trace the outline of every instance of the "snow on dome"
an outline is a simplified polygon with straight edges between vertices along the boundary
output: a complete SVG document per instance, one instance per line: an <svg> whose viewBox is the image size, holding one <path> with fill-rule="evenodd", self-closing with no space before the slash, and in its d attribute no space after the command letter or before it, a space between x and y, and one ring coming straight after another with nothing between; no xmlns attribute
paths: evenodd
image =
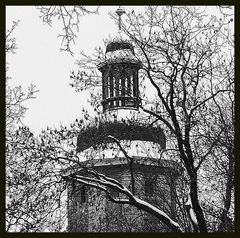
<svg viewBox="0 0 240 238"><path fill-rule="evenodd" d="M119 37L114 37L116 38L107 41L106 44L105 60L104 60L97 64L97 67L99 70L107 64L124 63L128 63L138 65L139 68L141 68L142 62L135 56L134 47L131 42L127 39L124 39L122 35L120 33Z"/></svg>
<svg viewBox="0 0 240 238"><path fill-rule="evenodd" d="M111 64L118 63L129 63L141 65L141 63L136 57L134 52L134 48L132 44L128 41L117 38L107 44L106 49L106 59L105 61L98 64L98 68L100 68L107 63L113 63Z"/></svg>
<svg viewBox="0 0 240 238"><path fill-rule="evenodd" d="M131 50L132 54L134 54L134 49L133 45L129 42L125 40L120 40L116 39L118 40L114 40L107 44L106 51L106 53L111 52L118 50L122 50L127 49Z"/></svg>
<svg viewBox="0 0 240 238"><path fill-rule="evenodd" d="M109 60L113 60L118 58L119 59L124 59L133 60L135 59L136 61L135 57L130 49L118 49L120 50L111 51L106 53L106 59Z"/></svg>

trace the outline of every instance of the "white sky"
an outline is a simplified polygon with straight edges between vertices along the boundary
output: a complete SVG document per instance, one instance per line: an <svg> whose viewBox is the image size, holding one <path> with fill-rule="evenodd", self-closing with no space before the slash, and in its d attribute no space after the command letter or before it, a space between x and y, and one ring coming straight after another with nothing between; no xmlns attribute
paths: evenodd
<svg viewBox="0 0 240 238"><path fill-rule="evenodd" d="M81 116L81 108L87 104L87 92L82 92L77 93L69 86L70 78L70 72L79 56L82 50L89 54L94 53L94 47L103 46L103 39L107 39L110 34L113 37L118 35L118 29L108 14L110 10L115 11L119 6L104 6L99 8L99 15L88 15L81 17L80 29L76 43L73 47L74 57L65 52L60 52L61 39L56 36L61 33L61 28L57 22L53 22L53 27L50 27L39 18L40 12L33 6L6 6L6 19L7 29L10 27L13 20L21 20L14 33L16 39L18 48L15 55L10 55L7 59L10 68L9 74L12 78L9 83L12 85L22 85L25 90L31 83L37 86L38 91L36 99L29 100L24 104L28 109L23 122L30 127L33 132L37 133L48 126L57 128L60 124L67 125L72 122L77 118Z"/></svg>

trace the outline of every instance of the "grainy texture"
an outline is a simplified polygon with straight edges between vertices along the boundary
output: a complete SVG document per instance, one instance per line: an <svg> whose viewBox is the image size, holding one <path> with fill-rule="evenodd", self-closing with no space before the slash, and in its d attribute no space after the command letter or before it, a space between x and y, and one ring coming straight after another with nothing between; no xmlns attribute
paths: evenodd
<svg viewBox="0 0 240 238"><path fill-rule="evenodd" d="M94 188L86 187L86 201L82 202L81 188L83 185L76 183L70 183L68 189L68 232L143 232L147 231L164 232L170 230L156 219L147 213L127 204L121 205L108 201L104 193ZM144 199L149 202L154 204L165 212L171 216L174 214L175 202L173 195L173 191L175 188L176 173L172 173L172 168L168 167L152 166L140 165L138 164L134 171L135 171L135 194L140 198ZM117 165L106 165L96 168L98 171L114 178L130 189L131 189L131 178L129 169L127 164ZM114 197L123 196L112 190L111 193Z"/></svg>
<svg viewBox="0 0 240 238"><path fill-rule="evenodd" d="M81 131L78 136L77 143L77 152L80 152L92 146L112 142L113 141L107 137L110 135L115 137L119 140L138 140L149 141L154 142L160 144L162 148L165 148L166 143L166 139L162 129L159 127L147 127L142 125L134 124L129 125L125 123L119 122L100 123L98 127L94 125L88 128Z"/></svg>

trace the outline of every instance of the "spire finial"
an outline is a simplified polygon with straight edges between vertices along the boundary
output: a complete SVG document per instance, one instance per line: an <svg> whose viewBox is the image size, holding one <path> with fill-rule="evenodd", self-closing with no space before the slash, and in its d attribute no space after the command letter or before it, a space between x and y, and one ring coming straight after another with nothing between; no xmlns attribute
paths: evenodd
<svg viewBox="0 0 240 238"><path fill-rule="evenodd" d="M116 11L116 13L119 17L118 24L119 22L119 32L121 29L121 15L126 12L119 6L119 7Z"/></svg>

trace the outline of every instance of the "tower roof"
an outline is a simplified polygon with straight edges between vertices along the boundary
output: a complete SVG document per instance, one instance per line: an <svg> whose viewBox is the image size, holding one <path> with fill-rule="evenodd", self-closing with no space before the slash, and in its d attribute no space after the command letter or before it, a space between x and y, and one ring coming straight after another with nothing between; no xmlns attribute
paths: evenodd
<svg viewBox="0 0 240 238"><path fill-rule="evenodd" d="M133 45L129 42L127 40L117 39L116 39L107 44L106 49L106 55L105 60L97 65L98 69L101 71L102 68L108 64L128 63L134 65L140 69L142 64L140 60L136 58Z"/></svg>
<svg viewBox="0 0 240 238"><path fill-rule="evenodd" d="M108 44L106 48L106 53L111 52L118 50L125 50L123 49L127 50L127 49L132 51L133 55L134 53L134 48L132 44L126 41L119 39L116 40L109 43Z"/></svg>

